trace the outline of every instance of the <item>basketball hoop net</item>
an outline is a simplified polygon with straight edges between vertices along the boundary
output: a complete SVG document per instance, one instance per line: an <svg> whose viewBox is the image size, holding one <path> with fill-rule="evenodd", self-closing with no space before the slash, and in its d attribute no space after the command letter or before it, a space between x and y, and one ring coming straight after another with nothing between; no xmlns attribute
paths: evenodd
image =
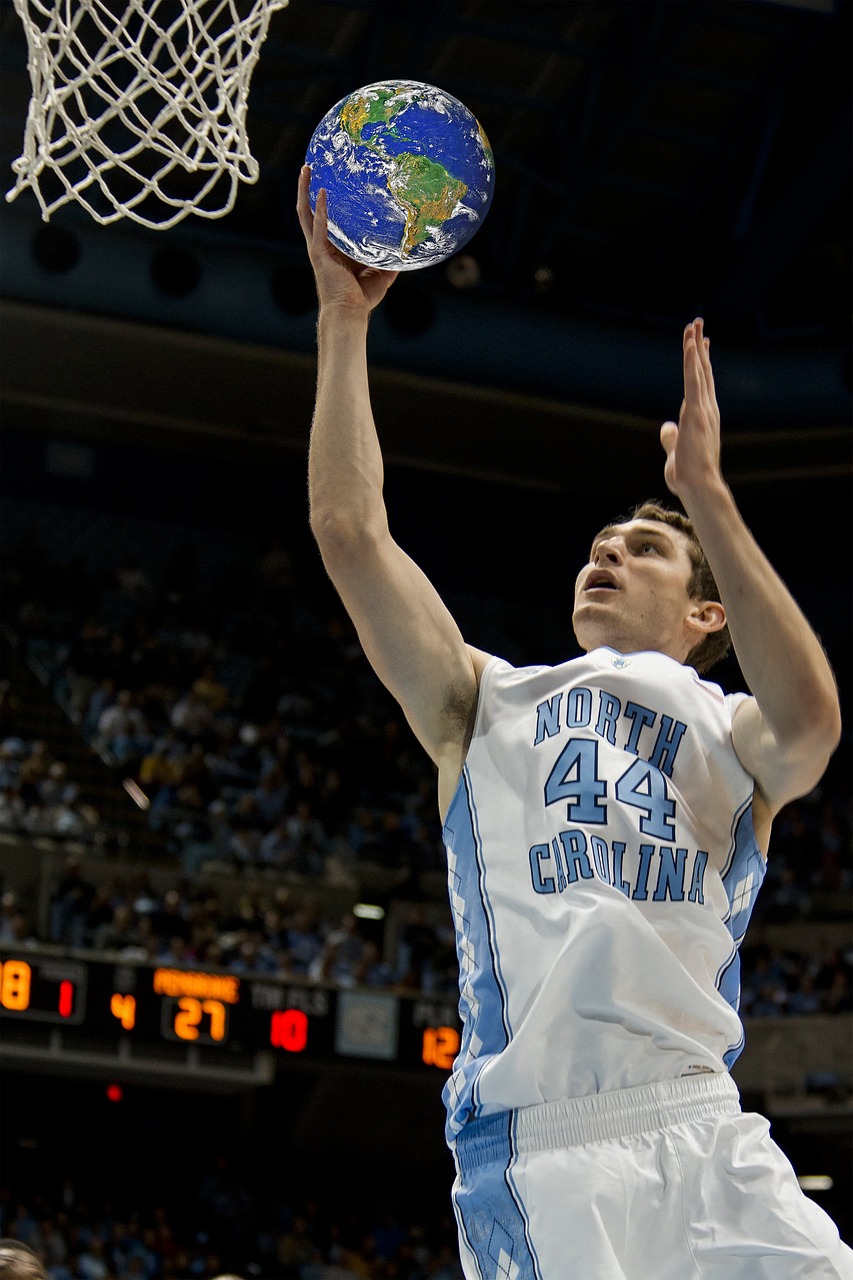
<svg viewBox="0 0 853 1280"><path fill-rule="evenodd" d="M282 0L14 0L27 36L32 93L21 155L12 166L17 181L5 198L11 201L28 186L36 193L45 222L60 206L75 200L102 226L126 217L152 229L167 229L192 213L208 218L223 217L235 204L239 182L256 183L260 171L247 142L246 119L250 82L273 12L288 5Z"/></svg>

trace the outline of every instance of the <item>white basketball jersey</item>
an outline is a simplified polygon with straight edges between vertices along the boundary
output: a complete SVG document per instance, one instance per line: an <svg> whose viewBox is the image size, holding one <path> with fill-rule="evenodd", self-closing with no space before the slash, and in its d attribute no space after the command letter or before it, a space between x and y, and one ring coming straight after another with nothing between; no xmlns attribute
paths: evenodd
<svg viewBox="0 0 853 1280"><path fill-rule="evenodd" d="M752 824L753 780L736 758L731 735L732 715L743 694L729 695L662 653L622 654L605 647L558 666L517 669L493 657L481 677L476 723L465 766L443 828L460 966L462 1045L444 1092L450 1141L471 1117L710 1071L725 1072L743 1047L738 951L765 869Z"/></svg>

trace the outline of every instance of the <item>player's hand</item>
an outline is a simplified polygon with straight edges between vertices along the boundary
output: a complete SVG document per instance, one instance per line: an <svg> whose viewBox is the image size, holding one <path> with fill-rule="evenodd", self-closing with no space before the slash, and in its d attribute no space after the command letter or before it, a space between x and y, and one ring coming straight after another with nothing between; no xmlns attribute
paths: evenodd
<svg viewBox="0 0 853 1280"><path fill-rule="evenodd" d="M690 492L721 481L720 457L721 453L720 419L709 352L709 341L704 334L704 321L699 317L686 327L683 338L683 365L684 393L678 423L668 421L663 424L660 435L666 457L664 477L670 491L683 499Z"/></svg>
<svg viewBox="0 0 853 1280"><path fill-rule="evenodd" d="M399 272L381 270L362 265L342 254L328 239L327 197L325 189L318 193L315 212L311 210L309 195L310 168L304 165L299 176L297 211L315 277L320 307L340 307L370 312L380 303Z"/></svg>

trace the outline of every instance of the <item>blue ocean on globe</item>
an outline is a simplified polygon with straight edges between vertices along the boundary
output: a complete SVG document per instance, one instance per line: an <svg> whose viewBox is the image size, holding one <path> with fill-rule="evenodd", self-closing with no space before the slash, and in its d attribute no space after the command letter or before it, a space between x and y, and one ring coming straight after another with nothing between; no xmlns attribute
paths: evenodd
<svg viewBox="0 0 853 1280"><path fill-rule="evenodd" d="M363 87L339 101L324 117L313 134L305 159L312 171L309 192L312 209L321 188L328 192L329 237L338 249L360 263L387 270L414 270L443 262L472 238L489 210L494 188L494 159L487 137L475 117L459 100L435 86L404 80L388 80Z"/></svg>

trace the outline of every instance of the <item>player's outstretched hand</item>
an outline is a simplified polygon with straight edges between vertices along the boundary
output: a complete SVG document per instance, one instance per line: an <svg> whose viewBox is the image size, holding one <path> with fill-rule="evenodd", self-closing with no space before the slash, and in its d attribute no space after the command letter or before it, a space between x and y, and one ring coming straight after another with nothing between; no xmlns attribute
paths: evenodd
<svg viewBox="0 0 853 1280"><path fill-rule="evenodd" d="M698 318L685 327L683 339L683 364L684 394L678 422L666 421L661 428L661 442L666 454L664 479L670 491L683 499L688 493L720 480L720 413L717 403L709 351L709 340L704 334L704 320Z"/></svg>
<svg viewBox="0 0 853 1280"><path fill-rule="evenodd" d="M380 303L397 276L398 272L375 269L358 263L338 251L328 238L327 195L325 190L319 191L316 202L316 210L312 212L309 198L310 168L304 165L299 176L297 203L297 211L315 278L321 308L339 306L346 308L370 311Z"/></svg>

